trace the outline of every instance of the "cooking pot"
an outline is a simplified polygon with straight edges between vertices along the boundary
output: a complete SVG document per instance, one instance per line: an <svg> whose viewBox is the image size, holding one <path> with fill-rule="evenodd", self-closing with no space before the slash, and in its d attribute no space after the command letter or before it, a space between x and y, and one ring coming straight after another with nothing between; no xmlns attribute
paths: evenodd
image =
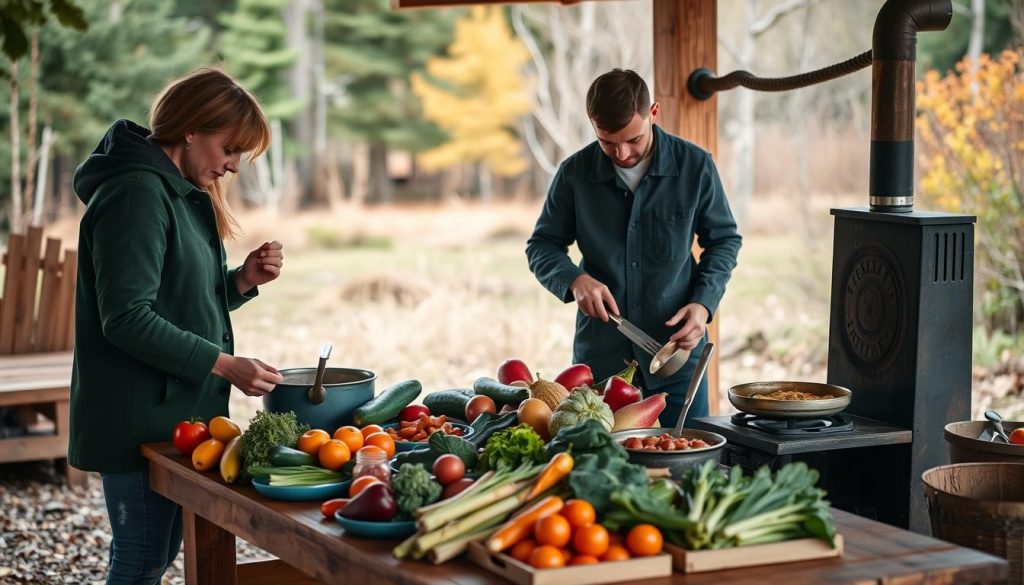
<svg viewBox="0 0 1024 585"><path fill-rule="evenodd" d="M263 408L270 412L280 413L290 411L295 412L298 422L308 424L311 428L324 430L332 434L338 427L353 424L354 410L374 398L376 374L367 370L346 368L328 368L324 370L323 385L327 395L322 403L315 404L309 401L308 393L315 380L317 368L299 368L280 370L284 380L271 392L263 397Z"/></svg>

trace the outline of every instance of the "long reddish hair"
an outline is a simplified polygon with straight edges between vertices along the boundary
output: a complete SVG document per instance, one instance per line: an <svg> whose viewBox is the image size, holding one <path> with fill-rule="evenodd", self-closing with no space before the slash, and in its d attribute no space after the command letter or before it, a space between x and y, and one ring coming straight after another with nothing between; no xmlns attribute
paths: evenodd
<svg viewBox="0 0 1024 585"><path fill-rule="evenodd" d="M257 98L249 92L223 70L215 67L199 68L172 82L157 95L150 110L148 123L152 133L151 139L161 145L180 143L188 132L233 132L233 143L242 151L247 153L250 162L267 150L270 140L270 127ZM236 238L239 227L231 212L226 199L227 178L221 177L207 188L215 213L218 232L221 239Z"/></svg>

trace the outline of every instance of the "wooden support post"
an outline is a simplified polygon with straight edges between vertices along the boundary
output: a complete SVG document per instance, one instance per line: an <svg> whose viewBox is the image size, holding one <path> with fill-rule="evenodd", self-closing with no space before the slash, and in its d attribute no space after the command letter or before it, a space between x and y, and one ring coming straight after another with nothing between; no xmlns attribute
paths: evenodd
<svg viewBox="0 0 1024 585"><path fill-rule="evenodd" d="M183 508L183 524L185 563L185 581L187 585L236 585L236 561L235 536L187 508Z"/></svg>
<svg viewBox="0 0 1024 585"><path fill-rule="evenodd" d="M717 66L717 0L653 0L654 62L654 99L661 103L660 123L663 129L707 149L717 159L718 134L717 97L702 102L690 96L686 89L687 78L693 70L703 67L715 71ZM719 352L712 357L708 370L710 415L718 415L719 387ZM712 342L719 344L719 325L722 315L720 310L709 327L709 335Z"/></svg>

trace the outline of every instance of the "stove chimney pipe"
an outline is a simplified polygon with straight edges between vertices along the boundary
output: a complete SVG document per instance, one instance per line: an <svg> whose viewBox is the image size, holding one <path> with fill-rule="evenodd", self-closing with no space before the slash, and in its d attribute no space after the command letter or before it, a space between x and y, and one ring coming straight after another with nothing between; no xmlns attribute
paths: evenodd
<svg viewBox="0 0 1024 585"><path fill-rule="evenodd" d="M942 31L950 24L952 16L952 0L888 0L879 11L874 25L872 51L873 67L870 173L870 211L906 213L913 211L915 86L916 34L922 31Z"/></svg>

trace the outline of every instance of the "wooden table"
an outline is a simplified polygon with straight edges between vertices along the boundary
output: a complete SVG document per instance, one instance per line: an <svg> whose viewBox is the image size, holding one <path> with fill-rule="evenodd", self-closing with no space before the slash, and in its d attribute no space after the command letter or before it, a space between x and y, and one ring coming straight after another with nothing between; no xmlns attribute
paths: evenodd
<svg viewBox="0 0 1024 585"><path fill-rule="evenodd" d="M153 490L182 505L184 513L186 582L192 585L315 583L374 585L387 583L426 585L477 585L487 583L509 583L460 558L438 567L424 562L395 560L389 553L396 542L346 537L338 524L321 516L318 502L282 502L264 498L247 485L228 486L213 472L200 473L191 469L190 461L176 452L170 444L143 445L143 455L149 459L150 484ZM845 537L846 551L842 558L688 575L675 573L670 577L642 581L646 585L690 584L725 585L744 583L784 582L790 585L832 583L867 584L952 583L992 583L1005 581L1007 568L1005 560L834 509L837 530ZM236 535L281 559L236 565L235 541Z"/></svg>

